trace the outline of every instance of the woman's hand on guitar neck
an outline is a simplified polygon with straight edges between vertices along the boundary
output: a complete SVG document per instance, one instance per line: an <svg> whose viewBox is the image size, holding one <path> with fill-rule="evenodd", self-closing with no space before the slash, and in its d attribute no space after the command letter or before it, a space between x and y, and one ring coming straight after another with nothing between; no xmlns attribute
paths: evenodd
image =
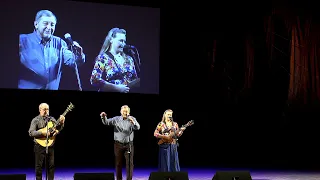
<svg viewBox="0 0 320 180"><path fill-rule="evenodd" d="M184 127L180 128L180 131L184 131L186 128L187 127Z"/></svg>

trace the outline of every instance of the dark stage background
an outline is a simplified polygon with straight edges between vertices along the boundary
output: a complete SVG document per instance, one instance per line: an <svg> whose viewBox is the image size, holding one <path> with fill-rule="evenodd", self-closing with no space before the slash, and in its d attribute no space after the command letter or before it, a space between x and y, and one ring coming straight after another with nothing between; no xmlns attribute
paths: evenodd
<svg viewBox="0 0 320 180"><path fill-rule="evenodd" d="M174 110L174 119L181 125L186 123L191 119L195 120L195 125L188 128L180 140L180 162L182 167L241 167L279 169L319 169L320 163L318 140L318 98L308 97L289 96L291 92L288 83L292 74L282 70L290 67L290 58L275 53L270 59L266 43L265 18L272 13L272 8L265 4L263 9L236 9L228 6L206 7L192 4L193 8L180 9L179 13L175 10L181 5L171 4L161 10L161 22L160 95L117 94L103 93L63 91L58 92L1 90L0 96L2 108L0 162L1 168L34 167L33 143L27 132L32 118L38 114L38 105L42 102L49 102L51 115L58 117L71 101L76 108L66 116L66 126L56 141L56 167L83 167L106 166L113 167L114 161L112 128L102 125L99 115L100 111L106 111L110 117L118 115L122 104L128 104L131 108L131 114L136 117L141 125L141 130L135 133L135 167L157 167L157 145L153 132L164 111L169 108ZM248 45L254 43L254 78L248 75ZM279 42L277 47L289 48L289 39L288 44ZM197 14L189 14L196 9L202 12ZM279 29L274 31L285 33L288 31ZM192 19L203 19L206 23ZM304 15L302 11L293 11ZM177 32L184 32L177 37ZM268 59L273 60L270 66ZM225 12L217 11L225 8Z"/></svg>

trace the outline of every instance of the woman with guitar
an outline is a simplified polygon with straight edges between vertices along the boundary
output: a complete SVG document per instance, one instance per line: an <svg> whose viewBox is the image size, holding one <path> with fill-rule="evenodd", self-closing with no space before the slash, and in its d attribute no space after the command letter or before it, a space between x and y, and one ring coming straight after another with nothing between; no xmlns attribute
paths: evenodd
<svg viewBox="0 0 320 180"><path fill-rule="evenodd" d="M159 139L158 146L159 144L159 154L158 165L159 171L164 172L179 172L180 168L177 147L178 147L177 142L177 138L181 136L186 127L179 128L178 124L177 123L173 121L172 117L173 111L169 109L165 111L163 115L162 120L157 126L154 132L154 136Z"/></svg>

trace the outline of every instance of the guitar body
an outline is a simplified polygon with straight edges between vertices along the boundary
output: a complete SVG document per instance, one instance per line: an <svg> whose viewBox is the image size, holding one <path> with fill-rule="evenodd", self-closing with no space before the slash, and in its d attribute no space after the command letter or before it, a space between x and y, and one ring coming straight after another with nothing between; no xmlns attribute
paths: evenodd
<svg viewBox="0 0 320 180"><path fill-rule="evenodd" d="M167 133L163 134L166 135L170 137L169 139L165 139L163 138L158 141L158 145L165 144L172 144L170 143L174 142L175 138L174 140L173 137L174 133L172 132L171 133Z"/></svg>
<svg viewBox="0 0 320 180"><path fill-rule="evenodd" d="M48 122L47 126L43 128L38 130L39 131L42 133L47 132L47 128L49 128L49 132L51 132L53 127L54 127L54 125L52 121ZM36 142L39 144L44 147L46 147L47 144L46 137L41 137L43 138L38 138L37 137ZM48 145L49 147L53 144L55 140L55 136L52 136L48 138Z"/></svg>
<svg viewBox="0 0 320 180"><path fill-rule="evenodd" d="M177 140L173 138L175 134L173 133L175 132L169 131L169 132L165 132L164 135L169 136L169 139L166 139L162 138L158 141L158 145L165 144L163 143L168 144L168 143L170 144L174 142L175 141ZM181 126L180 130L182 128L186 128L194 124L194 121L192 120L190 121L186 124L182 126ZM178 132L180 131L179 129Z"/></svg>
<svg viewBox="0 0 320 180"><path fill-rule="evenodd" d="M43 147L49 146L48 147L52 146L55 141L56 137L57 136L52 136L56 129L59 124L60 126L59 119L58 122L55 124L51 121L48 122L46 127L43 128L38 130L39 131L43 133L48 131L50 132L50 136L48 138L48 143L45 135L45 137L38 138L35 138L35 141L40 145ZM66 114L74 108L74 105L71 103L70 103L67 108L62 115L62 116L66 116Z"/></svg>

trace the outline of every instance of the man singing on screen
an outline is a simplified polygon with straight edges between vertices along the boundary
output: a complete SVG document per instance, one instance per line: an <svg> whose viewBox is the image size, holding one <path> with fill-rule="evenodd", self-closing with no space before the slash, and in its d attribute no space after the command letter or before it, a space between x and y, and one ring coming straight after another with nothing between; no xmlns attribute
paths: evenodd
<svg viewBox="0 0 320 180"><path fill-rule="evenodd" d="M85 62L85 55L81 46L77 42L73 42L73 46L79 50L76 54L69 50L66 42L62 39L53 35L57 22L56 16L50 10L40 10L36 15L34 23L35 29L33 33L20 35L19 49L20 61L21 67L20 67L18 87L20 89L35 89L58 90L60 83L62 73L63 65L71 66L72 67L76 65L74 63L81 64Z"/></svg>
<svg viewBox="0 0 320 180"><path fill-rule="evenodd" d="M110 125L114 127L114 150L116 165L116 179L118 180L122 180L122 172L123 156L125 156L126 162L126 164L127 180L132 180L133 170L134 165L133 164L133 160L134 150L133 141L134 135L133 131L135 130L139 130L140 126L136 119L132 116L128 115L130 114L130 109L127 105L123 105L120 110L121 116L117 116L108 119L106 114L107 113L103 112L100 114L102 121L103 125Z"/></svg>

